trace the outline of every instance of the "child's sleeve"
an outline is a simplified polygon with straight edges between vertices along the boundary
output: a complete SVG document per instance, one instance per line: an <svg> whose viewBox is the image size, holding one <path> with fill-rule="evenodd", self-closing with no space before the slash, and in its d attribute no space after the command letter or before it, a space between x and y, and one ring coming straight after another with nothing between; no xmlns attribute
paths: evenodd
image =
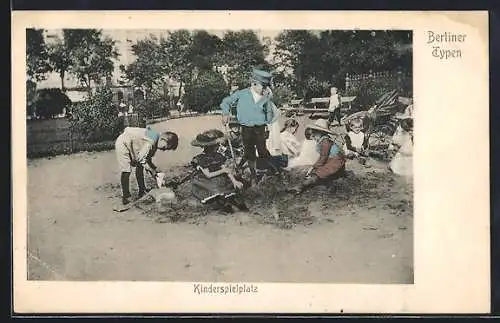
<svg viewBox="0 0 500 323"><path fill-rule="evenodd" d="M152 173L156 172L157 168L152 161L152 158L154 153L154 149L153 144L148 142L142 147L137 156L137 162L141 165L148 171Z"/></svg>
<svg viewBox="0 0 500 323"><path fill-rule="evenodd" d="M329 155L329 152L333 144L330 140L326 139L325 139L320 142L320 155L317 161L313 166L314 168L324 165L328 159Z"/></svg>
<svg viewBox="0 0 500 323"><path fill-rule="evenodd" d="M223 99L220 105L223 115L229 115L231 106L239 99L240 91L235 91L234 93L227 97Z"/></svg>
<svg viewBox="0 0 500 323"><path fill-rule="evenodd" d="M350 136L346 134L344 138L345 144L345 148L346 146L347 150L354 152L358 152L358 149L352 145L352 142Z"/></svg>

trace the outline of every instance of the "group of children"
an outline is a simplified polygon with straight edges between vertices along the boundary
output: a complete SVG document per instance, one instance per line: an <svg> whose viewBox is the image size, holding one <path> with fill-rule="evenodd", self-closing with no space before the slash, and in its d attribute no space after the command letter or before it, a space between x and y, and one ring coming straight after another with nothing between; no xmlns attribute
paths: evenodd
<svg viewBox="0 0 500 323"><path fill-rule="evenodd" d="M280 130L280 141L279 154L273 154L268 160L260 162L257 159L257 169L263 172L280 172L298 166L310 165L305 179L297 185L289 187L287 191L294 194L299 194L309 187L335 178L344 174L347 159L366 157L368 142L366 119L355 118L346 122L346 133L341 135L330 130L330 121L322 118L305 127L305 141L301 144L294 135L300 126L296 120L288 119ZM237 207L241 210L246 209L239 193L249 186L243 174L245 163L238 120L229 121L229 132L225 134L219 130L213 129L199 133L190 145L202 148L202 152L194 157L191 163L193 175L190 180L193 196L203 204L215 203L225 208ZM140 197L148 192L144 183L144 168L156 179L162 173L151 160L157 151L176 150L178 145L178 135L172 132L159 133L151 128L137 128L127 127L116 141L116 152L121 173L122 199L123 204L128 204L131 196L129 188L129 179L132 168L136 167L136 176ZM411 171L411 153L413 141L412 128L412 117L407 113L399 117L401 121L390 148L397 154L389 166L392 171L404 175ZM272 148L272 138L267 139L268 148Z"/></svg>

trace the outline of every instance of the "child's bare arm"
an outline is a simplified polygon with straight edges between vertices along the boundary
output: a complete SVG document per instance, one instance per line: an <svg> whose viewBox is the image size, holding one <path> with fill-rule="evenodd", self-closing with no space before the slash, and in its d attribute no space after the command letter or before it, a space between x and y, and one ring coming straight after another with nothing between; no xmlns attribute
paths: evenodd
<svg viewBox="0 0 500 323"><path fill-rule="evenodd" d="M138 153L137 156L137 162L141 165L153 176L155 176L157 172L157 168L152 161L152 152L153 148L152 144L148 143L146 143Z"/></svg>
<svg viewBox="0 0 500 323"><path fill-rule="evenodd" d="M228 172L227 174L230 179L232 183L235 188L240 189L243 187L243 183L237 180L231 172Z"/></svg>
<svg viewBox="0 0 500 323"><path fill-rule="evenodd" d="M224 168L214 172L210 172L207 168L203 168L200 166L198 166L197 169L201 171L207 178L212 178L220 175L226 173L226 171Z"/></svg>

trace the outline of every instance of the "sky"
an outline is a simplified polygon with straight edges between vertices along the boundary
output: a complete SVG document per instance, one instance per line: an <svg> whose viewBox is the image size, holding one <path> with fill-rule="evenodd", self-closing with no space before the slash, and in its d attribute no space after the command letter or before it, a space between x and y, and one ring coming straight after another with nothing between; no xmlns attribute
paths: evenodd
<svg viewBox="0 0 500 323"><path fill-rule="evenodd" d="M135 29L122 30L116 29L111 30L107 29L103 29L103 34L110 37L116 41L116 47L121 55L115 63L115 70L113 74L113 80L115 81L120 78L121 74L118 67L122 64L127 65L134 61L134 56L131 50L131 45L140 39L146 38L150 35L160 36L161 34L165 34L166 30L155 30L151 29L147 30ZM55 73L51 73L47 75L47 79L38 84L38 88L44 88L61 87L61 81L59 75ZM266 37L273 39L282 31L280 30L254 30L262 42L262 40ZM54 36L62 36L62 30L47 30L45 34L46 40L47 42L51 42ZM65 81L65 86L68 87L76 86L77 84L76 80L70 75L68 75ZM222 38L227 30L205 30L208 32Z"/></svg>

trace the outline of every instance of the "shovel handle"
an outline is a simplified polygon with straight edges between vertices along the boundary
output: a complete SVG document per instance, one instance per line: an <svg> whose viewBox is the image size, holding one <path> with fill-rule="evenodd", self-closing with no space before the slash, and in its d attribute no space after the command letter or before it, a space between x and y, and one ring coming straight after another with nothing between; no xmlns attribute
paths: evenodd
<svg viewBox="0 0 500 323"><path fill-rule="evenodd" d="M228 143L230 150L234 165L236 171L237 168L237 165L235 156L232 144L230 135L229 134L229 128L228 124L225 124L225 128L227 136Z"/></svg>

